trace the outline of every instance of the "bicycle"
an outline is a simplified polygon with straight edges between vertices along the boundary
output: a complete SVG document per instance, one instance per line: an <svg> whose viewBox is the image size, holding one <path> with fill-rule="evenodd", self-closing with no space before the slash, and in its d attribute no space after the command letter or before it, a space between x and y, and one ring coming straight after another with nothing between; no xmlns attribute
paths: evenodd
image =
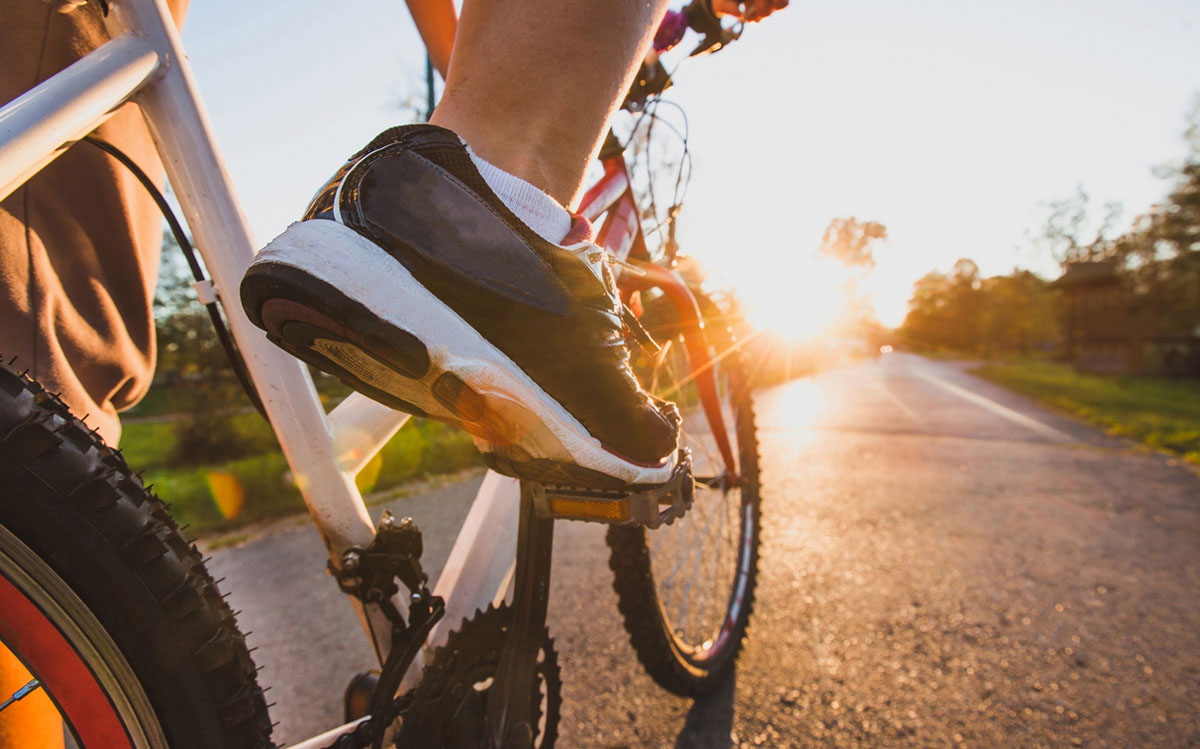
<svg viewBox="0 0 1200 749"><path fill-rule="evenodd" d="M197 292L210 310L245 386L271 422L329 554L328 568L353 605L382 665L377 673L358 675L346 689L346 723L292 746L299 748L376 746L551 746L561 697L557 657L545 626L553 526L557 518L608 523L614 584L634 649L646 669L666 690L694 695L716 688L732 667L746 633L757 571L760 513L757 455L751 396L737 358L738 342L716 303L672 268L678 257L671 212L667 241L657 254L649 251L622 146L611 132L600 155L605 174L585 195L580 213L601 225L596 242L626 268L618 282L624 298L642 308L643 327L663 344L637 366L648 390L679 402L684 424L681 468L666 485L602 492L486 476L442 573L432 589L420 563L422 537L415 523L386 515L373 527L353 478L409 417L355 393L325 414L305 366L268 343L222 292L234 289L256 250L215 144L179 39L162 0L101 0L110 41L0 109L0 200L74 142L87 139L138 173L137 165L89 133L117 106L134 98L142 110L212 281L197 278ZM0 695L0 709L40 688L49 694L81 747L270 746L270 719L245 640L200 555L172 520L166 504L52 394L6 364L0 368L0 475L11 497L0 503L0 637L36 678L11 697ZM740 32L723 27L703 0L695 0L681 16L704 37L693 54L720 49ZM672 82L659 62L644 69L625 105L635 111ZM168 209L168 221L186 249L187 239ZM219 303L230 330L222 333Z"/></svg>

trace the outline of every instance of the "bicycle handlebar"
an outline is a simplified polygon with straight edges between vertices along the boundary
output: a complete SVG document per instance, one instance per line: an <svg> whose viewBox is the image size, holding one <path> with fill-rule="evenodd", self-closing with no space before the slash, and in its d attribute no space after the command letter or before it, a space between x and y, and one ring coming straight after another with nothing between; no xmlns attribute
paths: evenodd
<svg viewBox="0 0 1200 749"><path fill-rule="evenodd" d="M713 10L711 0L692 0L689 4L680 10L667 12L655 35L653 46L655 52L660 53L673 48L681 42L689 28L704 37L688 56L698 56L722 49L740 37L744 24L740 22L731 27L725 27ZM648 62L644 62L621 106L628 111L639 111L647 99L662 92L671 85L671 76L656 57Z"/></svg>
<svg viewBox="0 0 1200 749"><path fill-rule="evenodd" d="M712 8L712 0L693 0L681 10L690 28L704 37L688 56L696 56L718 51L739 38L745 23L739 22L730 27L725 27Z"/></svg>

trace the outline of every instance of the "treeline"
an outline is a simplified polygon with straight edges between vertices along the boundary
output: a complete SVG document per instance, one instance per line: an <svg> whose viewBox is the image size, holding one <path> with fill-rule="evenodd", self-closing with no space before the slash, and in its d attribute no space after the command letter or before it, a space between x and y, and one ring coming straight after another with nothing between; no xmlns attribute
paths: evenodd
<svg viewBox="0 0 1200 749"><path fill-rule="evenodd" d="M983 356L1005 353L1029 353L1050 348L1059 337L1059 322L1053 293L1047 281L1028 271L1015 271L1010 275L981 278L977 265L969 259L960 259L949 273L929 272L915 284L907 315L899 331L903 342L911 347L929 350L945 349Z"/></svg>
<svg viewBox="0 0 1200 749"><path fill-rule="evenodd" d="M960 259L949 273L931 272L916 282L906 318L899 331L901 339L918 348L941 348L981 355L1003 352L1027 353L1035 349L1056 349L1061 353L1081 335L1127 342L1131 362L1141 361L1153 346L1189 341L1200 334L1200 107L1196 108L1186 135L1190 150L1182 162L1163 171L1173 184L1167 197L1120 234L1111 230L1121 206L1109 203L1100 222L1094 221L1083 189L1070 198L1050 203L1046 220L1032 241L1057 259L1067 277L1105 277L1112 293L1106 296L1076 289L1073 299L1066 283L1056 284L1020 269L1010 275L982 278L974 261ZM1089 295L1097 310L1081 306L1079 297Z"/></svg>

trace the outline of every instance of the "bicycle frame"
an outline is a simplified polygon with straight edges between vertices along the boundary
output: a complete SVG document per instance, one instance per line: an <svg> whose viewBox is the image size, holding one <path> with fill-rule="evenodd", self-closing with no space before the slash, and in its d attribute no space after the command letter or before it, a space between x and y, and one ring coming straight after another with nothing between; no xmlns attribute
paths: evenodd
<svg viewBox="0 0 1200 749"><path fill-rule="evenodd" d="M334 565L340 565L346 549L368 545L375 531L354 478L409 417L354 393L326 415L305 366L273 345L249 322L236 298L240 278L258 250L218 148L178 34L163 0L116 0L105 18L110 41L0 109L0 200L129 101L135 101L143 113L172 186L212 280L196 287L202 301L221 300L233 337L244 358L307 507ZM426 644L430 648L445 640L449 625L471 615L476 607L505 599L514 579L520 489L517 481L488 472L433 592L447 601L445 615ZM718 438L730 477L737 477L736 462L727 442L696 301L677 273L650 265L625 161L619 154L604 160L605 176L585 195L580 213L594 220L606 214L597 241L617 257L638 262L648 275L632 279L625 273L621 286L627 298L638 288L661 287L679 309L705 410ZM390 624L377 606L362 605L350 597L382 663L390 645ZM353 724L348 724L293 746L302 748L323 746ZM404 595L398 595L395 604L405 611Z"/></svg>

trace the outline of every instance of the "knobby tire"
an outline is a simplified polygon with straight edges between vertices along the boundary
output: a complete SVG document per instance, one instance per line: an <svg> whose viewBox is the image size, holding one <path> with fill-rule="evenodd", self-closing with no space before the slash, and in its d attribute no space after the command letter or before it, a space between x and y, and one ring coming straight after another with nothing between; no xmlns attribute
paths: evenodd
<svg viewBox="0 0 1200 749"><path fill-rule="evenodd" d="M0 363L0 525L39 558L70 589L119 650L116 672L131 673L151 706L153 717L171 749L227 748L247 749L271 746L267 707L245 640L196 547L185 538L162 502L131 472L120 453L109 448L56 398L29 379Z"/></svg>

